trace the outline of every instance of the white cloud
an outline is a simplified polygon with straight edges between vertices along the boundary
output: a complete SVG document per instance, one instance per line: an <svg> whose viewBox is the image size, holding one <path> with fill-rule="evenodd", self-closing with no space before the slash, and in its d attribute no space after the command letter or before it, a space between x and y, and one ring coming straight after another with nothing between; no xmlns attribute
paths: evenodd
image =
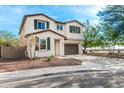
<svg viewBox="0 0 124 93"><path fill-rule="evenodd" d="M97 11L103 10L101 9L105 7L105 5L99 5L101 6L96 5L98 6L90 6L92 7L87 9L89 10L87 10L89 13L94 15L95 13L95 15L99 12Z"/></svg>
<svg viewBox="0 0 124 93"><path fill-rule="evenodd" d="M90 6L87 8L85 8L84 12L80 12L83 10L81 8L77 8L76 14L77 13L81 13L79 14L84 15L88 17L91 24L98 24L99 22L99 17L97 15L98 11L103 10L101 9L105 8L105 5L99 5L101 6L96 5L98 6ZM81 15L81 17L82 17L82 16ZM80 19L81 19L81 18L80 17Z"/></svg>
<svg viewBox="0 0 124 93"><path fill-rule="evenodd" d="M77 6L69 7L71 8L64 10L67 11L74 13L77 18L81 21L83 21L88 19L91 23L92 24L98 24L99 22L99 17L97 15L98 11L103 10L101 9L105 7L105 5L98 5L94 6L96 5L92 5L90 6Z"/></svg>
<svg viewBox="0 0 124 93"><path fill-rule="evenodd" d="M16 9L15 7L15 12L18 13L23 13L25 11L21 8L17 7Z"/></svg>
<svg viewBox="0 0 124 93"><path fill-rule="evenodd" d="M97 15L98 12L104 8L105 8L105 5L103 5L97 6L99 5L89 8L89 10L88 10L90 14L90 15L94 15L94 19L91 20L91 23L94 24L98 24L99 22L99 17Z"/></svg>
<svg viewBox="0 0 124 93"><path fill-rule="evenodd" d="M97 19L92 20L90 21L92 25L93 24L98 24L99 22L99 20Z"/></svg>
<svg viewBox="0 0 124 93"><path fill-rule="evenodd" d="M10 19L8 17L0 15L0 22L2 23L6 22L10 22Z"/></svg>
<svg viewBox="0 0 124 93"><path fill-rule="evenodd" d="M19 24L19 23L12 19L11 19L7 16L0 15L0 24Z"/></svg>

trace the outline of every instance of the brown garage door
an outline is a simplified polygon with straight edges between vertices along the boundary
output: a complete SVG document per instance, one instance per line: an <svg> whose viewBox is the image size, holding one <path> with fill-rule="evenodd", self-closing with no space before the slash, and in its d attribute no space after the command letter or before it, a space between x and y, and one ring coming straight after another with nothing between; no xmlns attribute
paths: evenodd
<svg viewBox="0 0 124 93"><path fill-rule="evenodd" d="M65 55L67 55L78 54L78 44L65 44L65 51L64 49Z"/></svg>

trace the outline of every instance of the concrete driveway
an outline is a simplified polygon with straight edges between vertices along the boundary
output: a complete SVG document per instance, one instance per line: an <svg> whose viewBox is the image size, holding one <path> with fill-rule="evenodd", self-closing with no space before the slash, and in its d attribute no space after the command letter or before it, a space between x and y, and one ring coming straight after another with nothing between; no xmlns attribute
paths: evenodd
<svg viewBox="0 0 124 93"><path fill-rule="evenodd" d="M113 70L111 71L116 70L120 70L118 71L123 70L124 70L124 59L113 58L101 57L95 56L81 55L68 55L64 57L60 57L63 58L74 58L82 61L82 67L88 69L103 70Z"/></svg>

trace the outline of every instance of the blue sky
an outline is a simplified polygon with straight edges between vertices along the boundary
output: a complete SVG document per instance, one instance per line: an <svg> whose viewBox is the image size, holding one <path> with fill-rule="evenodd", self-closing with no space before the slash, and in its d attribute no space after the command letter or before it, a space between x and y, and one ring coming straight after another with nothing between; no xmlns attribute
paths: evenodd
<svg viewBox="0 0 124 93"><path fill-rule="evenodd" d="M82 6L76 5L72 6L72 5L67 6L61 5L47 5L49 6L45 5L39 5L41 6L35 5L37 6L33 5L34 6L28 5L12 5L14 6L6 5L1 5L0 8L0 30L6 30L12 32L16 35L18 35L19 30L21 22L22 22L22 19L24 15L28 14L43 13L49 16L58 21L66 21L74 19L78 20L83 23L84 22L88 19L93 24L97 24L99 19L100 18L96 16L98 15L96 15L99 10L105 6L101 6L85 5L80 5Z"/></svg>

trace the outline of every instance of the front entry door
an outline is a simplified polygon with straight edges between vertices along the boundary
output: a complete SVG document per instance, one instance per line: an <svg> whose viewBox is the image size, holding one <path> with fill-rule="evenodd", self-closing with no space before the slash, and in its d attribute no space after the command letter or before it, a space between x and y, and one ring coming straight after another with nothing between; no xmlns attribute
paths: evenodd
<svg viewBox="0 0 124 93"><path fill-rule="evenodd" d="M59 40L55 40L55 56L60 56L60 47Z"/></svg>

